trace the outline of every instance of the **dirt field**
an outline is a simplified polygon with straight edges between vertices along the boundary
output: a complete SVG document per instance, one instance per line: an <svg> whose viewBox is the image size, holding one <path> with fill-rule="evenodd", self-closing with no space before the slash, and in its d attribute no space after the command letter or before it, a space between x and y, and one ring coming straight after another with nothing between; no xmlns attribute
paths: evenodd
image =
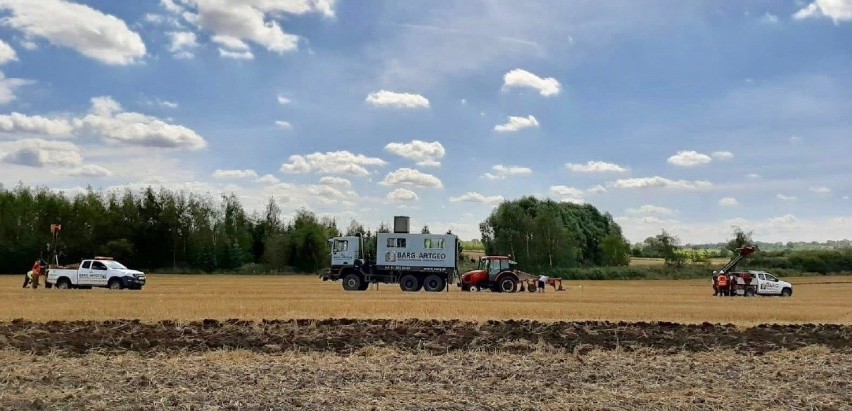
<svg viewBox="0 0 852 411"><path fill-rule="evenodd" d="M305 352L266 354L242 351L221 351L147 356L134 353L114 355L92 354L82 358L69 358L58 355L38 356L14 351L0 351L0 409L168 410L334 410L524 410L613 409L752 410L775 409L806 410L849 410L852 373L852 354L815 347L760 356L747 354L733 355L727 350L673 353L651 349L633 351L594 350L574 353L537 347L524 354L481 351L459 352L437 355L378 348L363 349L351 355Z"/></svg>
<svg viewBox="0 0 852 411"><path fill-rule="evenodd" d="M324 282L313 276L207 276L149 275L149 284L141 291L22 289L19 276L0 276L0 299L5 306L0 312L0 321L18 319L38 321L136 319L147 321L172 320L182 321L211 319L315 319L336 318L493 320L526 319L544 321L664 321L684 323L714 322L747 325L766 323L821 323L852 324L852 277L812 277L789 280L795 285L793 298L713 298L709 280L650 281L565 281L566 292L555 292L550 288L543 294L531 293L497 294L488 292L462 293L454 285L448 293L402 293L397 286L386 285L363 292L343 292L340 282Z"/></svg>
<svg viewBox="0 0 852 411"><path fill-rule="evenodd" d="M365 292L343 292L339 283L325 283L314 277L202 276L151 275L144 291L21 289L19 276L0 278L0 409L185 410L294 410L298 409L409 410L448 410L685 409L689 410L750 409L848 409L852 399L852 277L792 279L795 289L793 298L713 298L707 281L587 281L566 283L566 292L499 294L486 293L403 293L392 285Z"/></svg>

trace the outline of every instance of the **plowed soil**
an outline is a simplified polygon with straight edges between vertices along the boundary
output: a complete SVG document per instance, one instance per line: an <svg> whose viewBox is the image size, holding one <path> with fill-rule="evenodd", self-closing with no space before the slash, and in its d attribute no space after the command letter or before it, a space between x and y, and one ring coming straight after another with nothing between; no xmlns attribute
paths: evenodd
<svg viewBox="0 0 852 411"><path fill-rule="evenodd" d="M0 349L37 353L57 352L71 354L83 354L91 352L129 352L150 353L195 352L226 349L269 353L284 351L319 351L346 354L367 347L384 347L396 350L441 353L462 350L499 350L503 352L522 353L530 350L530 346L542 345L563 350L612 349L632 350L644 347L674 352L728 349L757 354L780 349L794 349L810 346L823 346L833 351L846 352L852 350L852 325L762 325L750 328L706 323L693 325L662 322L647 323L581 322L490 321L482 323L460 321L370 320L329 319L325 320L220 321L216 320L182 323L168 321L145 323L135 320L92 322L79 321L38 323L19 320L0 324Z"/></svg>

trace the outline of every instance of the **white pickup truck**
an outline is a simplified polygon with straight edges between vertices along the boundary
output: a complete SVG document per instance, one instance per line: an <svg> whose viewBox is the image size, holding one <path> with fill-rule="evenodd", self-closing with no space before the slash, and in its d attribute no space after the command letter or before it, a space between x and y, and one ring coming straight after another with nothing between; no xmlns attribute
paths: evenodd
<svg viewBox="0 0 852 411"><path fill-rule="evenodd" d="M147 281L144 272L129 269L120 263L111 259L101 258L93 259L83 260L77 269L52 268L48 269L46 282L60 289L81 288L104 287L111 289L126 289L141 290Z"/></svg>
<svg viewBox="0 0 852 411"><path fill-rule="evenodd" d="M772 274L764 271L753 270L746 272L736 272L732 273L734 285L733 290L734 295L743 295L747 296L762 295L789 297L792 295L793 287L791 283L781 280Z"/></svg>

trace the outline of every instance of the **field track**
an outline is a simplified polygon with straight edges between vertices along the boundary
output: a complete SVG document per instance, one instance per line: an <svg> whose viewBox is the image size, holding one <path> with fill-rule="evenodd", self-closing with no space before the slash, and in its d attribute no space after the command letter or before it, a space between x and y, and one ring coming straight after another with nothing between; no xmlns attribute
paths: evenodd
<svg viewBox="0 0 852 411"><path fill-rule="evenodd" d="M726 349L759 354L780 349L794 349L817 345L839 351L849 351L852 347L852 326L836 325L766 325L742 329L732 325L656 323L573 322L493 321L479 323L455 321L383 320L360 320L332 319L251 322L238 320L226 321L208 320L183 324L167 321L152 324L133 321L31 323L20 321L0 324L0 350L9 349L35 353L60 353L77 354L115 352L167 353L208 351L221 349L263 352L300 351L319 351L350 354L367 347L387 347L396 350L442 354L450 351L493 350L520 353L529 352L537 345L563 350L619 349L632 350L645 347L675 352Z"/></svg>
<svg viewBox="0 0 852 411"><path fill-rule="evenodd" d="M21 276L0 276L0 299L4 306L0 313L0 321L100 321L124 319L154 322L165 320L184 322L210 319L271 320L344 318L401 320L406 319L484 321L495 320L655 322L660 321L693 324L716 323L740 325L821 323L852 325L852 277L809 277L788 279L794 284L794 297L723 298L713 297L709 280L583 281L565 281L565 292L554 292L550 287L543 293L494 294L490 292L462 293L453 285L449 292L429 293L403 293L396 285L382 285L364 292L344 292L339 282L324 282L313 276L156 275L149 275L149 284L141 291L21 289Z"/></svg>

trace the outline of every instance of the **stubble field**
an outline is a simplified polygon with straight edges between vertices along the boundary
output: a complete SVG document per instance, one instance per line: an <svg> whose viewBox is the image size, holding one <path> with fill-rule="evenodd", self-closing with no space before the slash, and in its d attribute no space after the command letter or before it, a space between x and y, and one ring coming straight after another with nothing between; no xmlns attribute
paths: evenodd
<svg viewBox="0 0 852 411"><path fill-rule="evenodd" d="M322 282L315 277L279 277L151 275L144 291L20 289L20 277L0 276L0 409L594 409L849 409L852 367L852 277L792 279L795 289L793 298L713 298L708 281L566 281L566 292L500 294L458 292L405 294L390 285L363 292L343 292L339 283Z"/></svg>

